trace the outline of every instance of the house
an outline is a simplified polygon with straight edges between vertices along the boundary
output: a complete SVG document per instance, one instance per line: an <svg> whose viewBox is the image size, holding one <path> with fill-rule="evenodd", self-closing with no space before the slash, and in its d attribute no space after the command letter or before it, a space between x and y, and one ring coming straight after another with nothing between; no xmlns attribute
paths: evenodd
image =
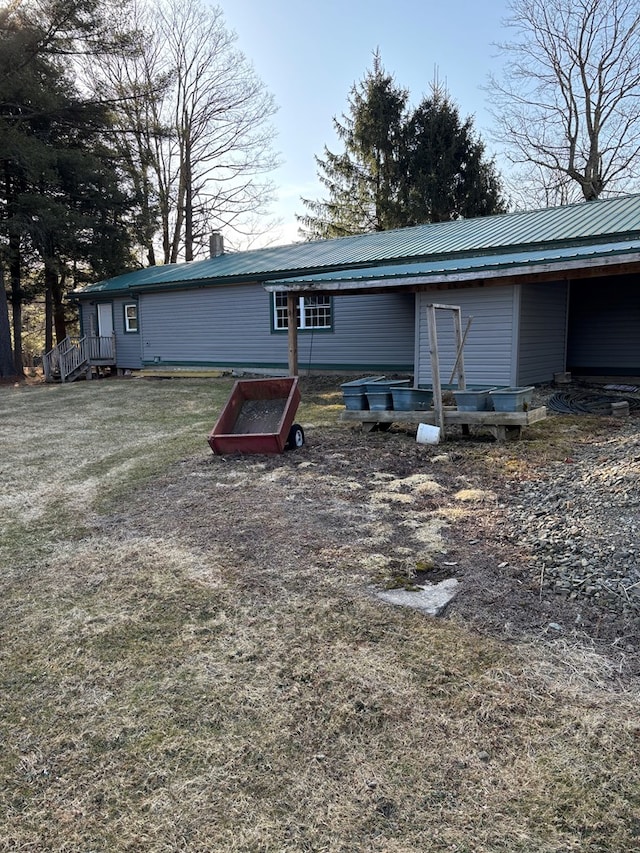
<svg viewBox="0 0 640 853"><path fill-rule="evenodd" d="M80 308L82 334L102 358L120 370L147 368L225 368L240 371L281 373L294 368L317 371L414 373L416 383L430 383L429 339L426 323L426 306L434 302L460 306L466 325L472 317L465 343L465 364L468 385L523 385L550 381L556 373L568 371L575 375L614 378L640 377L640 195L426 225L384 232L235 253L224 253L219 234L212 242L212 257L203 261L147 268L90 285L73 294ZM444 311L438 329L441 369L445 381L455 362L454 334ZM287 321L297 312L297 332Z"/></svg>

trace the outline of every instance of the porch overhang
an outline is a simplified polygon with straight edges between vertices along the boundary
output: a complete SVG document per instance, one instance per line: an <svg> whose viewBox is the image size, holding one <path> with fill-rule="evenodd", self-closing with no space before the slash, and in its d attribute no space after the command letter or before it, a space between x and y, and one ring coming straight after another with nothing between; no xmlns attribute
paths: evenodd
<svg viewBox="0 0 640 853"><path fill-rule="evenodd" d="M450 285L476 285L480 282L491 284L510 284L520 281L539 281L562 280L621 274L640 273L640 240L635 240L599 246L570 247L485 256L463 257L421 261L402 264L389 264L364 268L344 270L265 282L264 287L268 292L309 293L321 292L331 294L385 291L392 289L413 291Z"/></svg>
<svg viewBox="0 0 640 853"><path fill-rule="evenodd" d="M597 245L547 248L539 250L476 256L452 257L398 264L383 264L376 266L332 271L263 282L266 292L286 292L289 318L288 335L289 367L290 375L297 375L297 332L294 309L294 299L299 295L320 293L330 295L389 292L390 290L416 292L433 289L487 286L584 279L599 276L640 273L640 239Z"/></svg>

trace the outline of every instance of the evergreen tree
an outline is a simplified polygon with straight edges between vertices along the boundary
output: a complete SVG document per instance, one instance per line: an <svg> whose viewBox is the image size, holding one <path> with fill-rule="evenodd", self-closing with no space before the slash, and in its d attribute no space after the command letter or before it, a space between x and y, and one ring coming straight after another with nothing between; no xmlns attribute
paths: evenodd
<svg viewBox="0 0 640 853"><path fill-rule="evenodd" d="M416 108L406 126L406 162L404 191L403 224L410 225L472 217L504 212L505 206L498 177L491 161L486 159L484 143L475 136L471 117L462 122L458 109L444 88L435 81L431 93Z"/></svg>
<svg viewBox="0 0 640 853"><path fill-rule="evenodd" d="M349 100L350 113L340 121L333 119L337 134L344 144L344 151L337 154L325 149L323 158L316 158L319 179L328 191L328 200L303 200L310 213L298 218L302 226L301 233L309 239L327 238L505 211L500 182L492 161L486 158L484 144L474 132L472 119L461 120L458 110L443 87L434 82L431 93L412 111L408 105L409 92L397 86L392 77L385 72L376 52L373 69L352 89Z"/></svg>
<svg viewBox="0 0 640 853"><path fill-rule="evenodd" d="M80 1L76 6L82 14L80 28L74 4L50 4L50 18L35 20L31 3L16 7L0 16L0 210L0 238L4 238L4 252L8 266L12 301L15 360L19 370L21 363L21 306L29 296L25 286L25 260L33 262L47 293L47 304L52 304L58 341L66 335L63 301L66 289L76 284L78 270L92 270L101 275L120 271L131 262L127 224L128 201L120 190L117 161L103 140L112 127L109 109L79 91L70 54L81 48L73 42L89 25L86 15L95 4Z"/></svg>
<svg viewBox="0 0 640 853"><path fill-rule="evenodd" d="M19 372L16 370L11 343L11 336L8 312L7 292L5 288L3 264L0 260L0 379L7 379L19 376Z"/></svg>
<svg viewBox="0 0 640 853"><path fill-rule="evenodd" d="M342 123L334 117L334 126L337 134L344 144L344 153L334 154L325 146L324 158L316 157L320 181L328 190L329 198L325 201L302 200L311 213L299 218L305 234L312 238L327 238L389 229L401 225L400 194L402 185L403 141L408 92L395 84L393 77L384 71L379 54L375 53L373 69L367 72L363 80L352 88L349 99L350 114L342 116Z"/></svg>

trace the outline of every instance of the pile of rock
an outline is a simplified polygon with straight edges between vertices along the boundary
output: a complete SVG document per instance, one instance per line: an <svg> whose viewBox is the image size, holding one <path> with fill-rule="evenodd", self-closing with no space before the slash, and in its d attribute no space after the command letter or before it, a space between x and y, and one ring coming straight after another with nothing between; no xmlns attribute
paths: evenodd
<svg viewBox="0 0 640 853"><path fill-rule="evenodd" d="M543 588L571 599L584 598L601 607L630 616L640 616L640 436L636 419L627 422L610 436L576 448L574 455L563 462L554 463L540 479L523 483L513 490L505 511L509 529L506 535L513 543L522 545L533 557L533 571Z"/></svg>

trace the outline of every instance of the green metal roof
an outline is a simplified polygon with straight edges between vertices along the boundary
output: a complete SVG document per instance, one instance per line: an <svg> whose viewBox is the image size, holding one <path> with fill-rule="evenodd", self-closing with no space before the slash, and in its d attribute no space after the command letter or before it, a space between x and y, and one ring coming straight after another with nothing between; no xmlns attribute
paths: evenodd
<svg viewBox="0 0 640 853"><path fill-rule="evenodd" d="M413 276L437 267L444 271L457 267L471 270L513 264L527 264L535 257L538 263L548 260L558 262L572 254L558 255L558 249L586 249L572 253L576 258L593 255L596 245L606 251L605 244L627 244L640 239L640 195L579 203L566 206L445 222L329 240L305 242L238 253L228 253L202 261L145 268L90 285L75 293L79 298L208 285L291 279L310 281L312 276L346 278L344 270L362 270L354 276L362 278L381 275L381 267L390 267L386 275L403 275L399 266L413 266Z"/></svg>
<svg viewBox="0 0 640 853"><path fill-rule="evenodd" d="M548 247L544 249L487 255L453 257L398 264L382 264L371 267L332 271L270 281L264 285L268 291L304 290L306 285L325 284L328 291L332 285L339 289L348 289L350 284L355 287L370 279L377 283L385 280L420 279L420 283L441 282L491 276L515 274L523 270L532 273L543 267L559 265L563 268L604 266L623 259L640 265L640 239L582 246Z"/></svg>

